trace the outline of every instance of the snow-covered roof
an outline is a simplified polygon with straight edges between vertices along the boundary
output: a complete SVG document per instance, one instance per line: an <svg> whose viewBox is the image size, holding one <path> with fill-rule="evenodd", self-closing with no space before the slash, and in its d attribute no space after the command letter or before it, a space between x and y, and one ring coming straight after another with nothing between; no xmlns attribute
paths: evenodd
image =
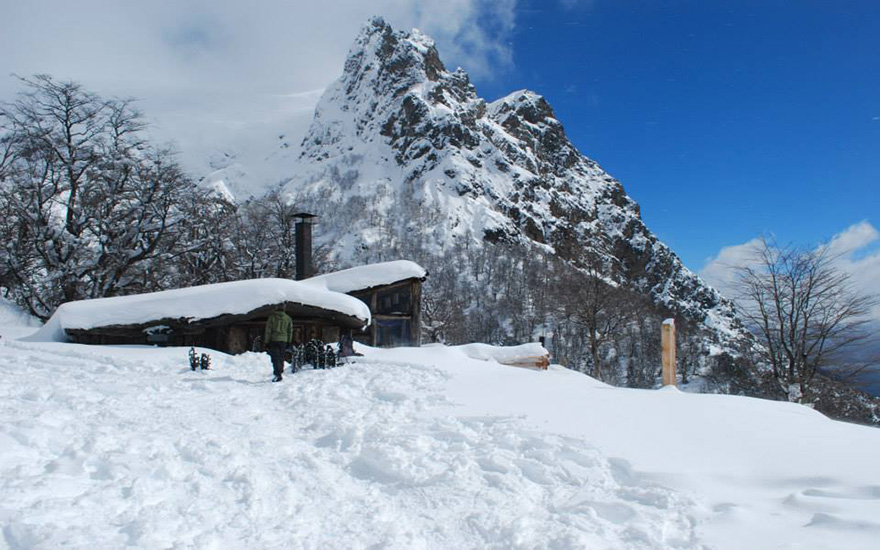
<svg viewBox="0 0 880 550"><path fill-rule="evenodd" d="M314 277L303 282L307 284L337 292L346 293L353 292L390 284L414 278L422 279L427 276L427 271L416 263L406 260L397 260L360 266Z"/></svg>
<svg viewBox="0 0 880 550"><path fill-rule="evenodd" d="M363 302L350 296L293 280L271 278L238 281L205 285L136 295L69 302L61 305L40 332L57 334L59 330L84 329L118 325L137 325L165 319L186 319L191 322L226 315L246 314L267 305L285 303L293 303L320 308L356 318L367 324L371 317L369 309Z"/></svg>

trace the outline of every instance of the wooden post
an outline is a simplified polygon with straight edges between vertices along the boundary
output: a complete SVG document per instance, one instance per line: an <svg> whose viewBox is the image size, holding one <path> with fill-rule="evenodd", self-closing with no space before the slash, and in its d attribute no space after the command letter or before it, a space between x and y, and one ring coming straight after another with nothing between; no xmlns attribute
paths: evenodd
<svg viewBox="0 0 880 550"><path fill-rule="evenodd" d="M676 352L674 319L670 319L663 320L661 331L662 355L662 381L664 386L672 385L676 386Z"/></svg>

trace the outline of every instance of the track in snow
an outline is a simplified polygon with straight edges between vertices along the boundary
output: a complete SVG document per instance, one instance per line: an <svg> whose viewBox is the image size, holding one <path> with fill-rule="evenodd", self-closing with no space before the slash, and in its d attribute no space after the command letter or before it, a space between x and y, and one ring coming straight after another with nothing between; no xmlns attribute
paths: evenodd
<svg viewBox="0 0 880 550"><path fill-rule="evenodd" d="M4 341L0 346L0 521L3 527L0 548L248 548L431 548L564 549L587 548L700 548L694 503L684 495L652 483L618 459L608 460L584 441L526 429L523 418L459 416L442 391L453 375L439 367L366 359L345 368L290 374L282 384L269 384L268 358L255 354L231 357L214 354L214 371L190 372L184 350L86 348L82 346L28 344Z"/></svg>

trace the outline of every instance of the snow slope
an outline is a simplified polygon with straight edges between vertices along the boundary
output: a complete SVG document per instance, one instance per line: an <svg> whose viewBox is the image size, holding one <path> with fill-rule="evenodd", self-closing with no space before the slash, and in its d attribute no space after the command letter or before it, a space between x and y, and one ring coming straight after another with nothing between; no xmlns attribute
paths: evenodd
<svg viewBox="0 0 880 550"><path fill-rule="evenodd" d="M41 325L39 319L31 316L24 312L16 305L5 298L0 297L0 337L15 338L28 335L38 329Z"/></svg>
<svg viewBox="0 0 880 550"><path fill-rule="evenodd" d="M57 343L27 343L3 338L0 347L0 549L75 548L341 548L649 549L876 548L880 513L880 430L835 422L797 405L726 396L617 389L557 366L545 371L512 368L468 358L464 350L434 346L418 349L370 350L355 364L328 371L303 371L278 384L268 384L270 366L264 355L227 356L211 351L215 371L190 372L184 348L94 347Z"/></svg>

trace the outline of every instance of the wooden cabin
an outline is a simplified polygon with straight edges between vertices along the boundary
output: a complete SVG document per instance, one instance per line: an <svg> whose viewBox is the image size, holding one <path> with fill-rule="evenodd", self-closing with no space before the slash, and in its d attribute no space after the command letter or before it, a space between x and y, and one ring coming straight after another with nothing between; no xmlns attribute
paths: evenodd
<svg viewBox="0 0 880 550"><path fill-rule="evenodd" d="M342 332L358 333L368 327L363 319L316 307L295 303L280 303L263 306L244 314L226 314L207 319L192 320L185 318L165 318L150 322L130 325L110 325L84 329L71 328L65 329L68 338L75 343L105 345L143 344L166 346L198 346L233 354L259 350L268 316L279 306L295 321L294 334L294 344L302 344L313 338L328 342L338 341Z"/></svg>
<svg viewBox="0 0 880 550"><path fill-rule="evenodd" d="M388 347L420 344L421 284L427 275L424 269L412 262L396 261L357 267L300 281L281 279L263 279L223 283L130 296L80 301L63 304L53 317L69 340L77 343L107 345L130 344L147 344L169 346L199 346L234 354L258 348L269 313L280 307L294 320L294 344L304 343L313 338L335 343L346 332L355 340L373 346Z"/></svg>

